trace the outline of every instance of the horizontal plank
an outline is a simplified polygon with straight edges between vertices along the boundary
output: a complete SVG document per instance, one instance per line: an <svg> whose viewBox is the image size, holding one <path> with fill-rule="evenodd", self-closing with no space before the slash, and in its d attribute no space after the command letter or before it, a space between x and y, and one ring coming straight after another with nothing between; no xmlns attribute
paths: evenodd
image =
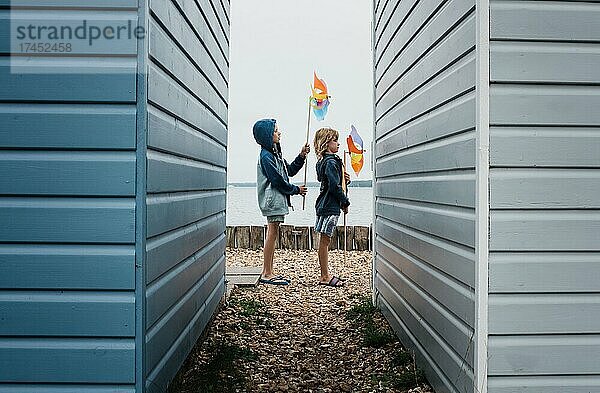
<svg viewBox="0 0 600 393"><path fill-rule="evenodd" d="M223 293L218 287L224 287L225 257L223 256L220 260L216 261L211 267L209 271L186 292L181 294L181 298L161 318L151 329L147 331L146 338L147 349L145 355L145 359L149 370L153 369L169 351L180 336L194 319L197 313L206 313L210 311L206 307L207 302L215 291ZM204 317L210 319L211 315L205 315Z"/></svg>
<svg viewBox="0 0 600 393"><path fill-rule="evenodd" d="M475 168L475 136L474 132L468 132L446 138L412 148L404 149L398 148L397 152L376 160L376 169L377 177L383 177L411 173L418 173L445 170Z"/></svg>
<svg viewBox="0 0 600 393"><path fill-rule="evenodd" d="M518 211L490 211L490 251L600 251L600 210L563 210L535 211L522 210Z"/></svg>
<svg viewBox="0 0 600 393"><path fill-rule="evenodd" d="M387 71L383 74L376 87L376 104L382 107L383 112L394 104L394 100L389 98L394 96L404 98L434 76L473 50L475 46L475 30L474 15L471 15L448 33L438 43L439 37L435 35L420 34L408 46L402 55L394 60Z"/></svg>
<svg viewBox="0 0 600 393"><path fill-rule="evenodd" d="M221 0L209 0L215 12L216 17L220 26L220 33L216 34L223 34L228 45L228 49L225 54L229 56L230 29L230 24L226 13L220 1Z"/></svg>
<svg viewBox="0 0 600 393"><path fill-rule="evenodd" d="M412 334L390 304L386 300L383 296L378 296L378 306L385 317L405 348L412 352L418 365L426 373L428 382L431 387L437 391L452 391L454 384L444 374L416 337Z"/></svg>
<svg viewBox="0 0 600 393"><path fill-rule="evenodd" d="M202 69L195 63L187 57L184 53L163 30L157 23L151 20L150 27L150 44L149 48L151 57L165 68L184 86L185 86L200 98L204 102L222 119L227 119L227 95L222 95L226 86L219 86L217 81L220 77L216 72L212 74L210 69Z"/></svg>
<svg viewBox="0 0 600 393"><path fill-rule="evenodd" d="M376 111L375 116L379 124L383 119L399 111L409 111L405 115L406 121L421 113L417 111L430 110L443 103L449 99L466 91L474 86L473 70L474 58L473 51L470 54L462 58L456 63L451 66L442 73L437 75L422 86L416 91L405 96L401 90L392 90L386 96L386 101L376 105ZM415 103L419 103L421 107L417 107ZM384 105L387 101L391 105Z"/></svg>
<svg viewBox="0 0 600 393"><path fill-rule="evenodd" d="M594 169L553 169L495 168L490 171L489 185L490 189L490 204L492 208L540 209L547 208L600 208L600 170Z"/></svg>
<svg viewBox="0 0 600 393"><path fill-rule="evenodd" d="M444 73L431 80L416 93L412 95L385 114L376 109L377 123L376 137L379 138L389 131L402 126L427 114L447 102L465 93L474 88L474 82L475 62L473 56L469 56L454 65Z"/></svg>
<svg viewBox="0 0 600 393"><path fill-rule="evenodd" d="M403 270L399 270L390 263L383 259L379 259L377 266L377 274L382 275L387 282L396 290L397 294L403 298L405 302L411 305L411 306L420 317L425 319L430 326L454 349L457 354L466 355L466 361L469 366L473 367L473 352L468 344L473 333L471 328L447 310L436 300L421 288L406 277Z"/></svg>
<svg viewBox="0 0 600 393"><path fill-rule="evenodd" d="M133 246L30 245L22 245L0 244L0 288L43 289L78 289L131 290L135 288L135 252Z"/></svg>
<svg viewBox="0 0 600 393"><path fill-rule="evenodd" d="M439 107L419 118L400 127L394 127L386 129L379 125L376 128L377 139L375 147L375 156L379 157L393 153L397 151L430 141L446 137L453 134L470 130L475 129L475 101L474 94L471 92L455 100L449 102Z"/></svg>
<svg viewBox="0 0 600 393"><path fill-rule="evenodd" d="M422 204L415 202L399 202L378 198L375 208L377 217L383 217L402 225L445 239L470 247L474 247L475 237L475 213L472 209Z"/></svg>
<svg viewBox="0 0 600 393"><path fill-rule="evenodd" d="M156 0L150 0L149 3L150 10L156 15L155 17L168 29L170 34L175 38L181 47L185 49L190 57L204 70L210 70L211 75L214 69L218 72L221 82L227 83L227 78L229 71L228 65L220 52L218 53L218 49L215 42L211 40L207 42L200 38L199 34L205 35L205 33L191 27L172 1L167 2ZM228 94L222 94L225 98Z"/></svg>
<svg viewBox="0 0 600 393"><path fill-rule="evenodd" d="M600 104L600 86L585 86L565 85L561 86L543 85L502 85L492 84L490 91L490 125L535 125L568 126L572 125L591 126L600 125L600 111L595 110Z"/></svg>
<svg viewBox="0 0 600 393"><path fill-rule="evenodd" d="M449 205L475 208L475 175L474 171L462 171L456 174L449 172L443 172L418 176L405 176L398 178L377 179L375 190L376 196L424 202L436 203Z"/></svg>
<svg viewBox="0 0 600 393"><path fill-rule="evenodd" d="M399 30L389 38L384 34L377 46L377 57L375 61L375 74L376 86L380 83L383 74L387 72L392 63L402 57L406 57L410 64L418 59L423 53L427 52L427 48L448 34L452 30L452 26L469 13L472 12L473 4L467 0L451 0L443 2L432 0L418 1L407 20L403 22ZM379 51L380 47L385 49Z"/></svg>
<svg viewBox="0 0 600 393"><path fill-rule="evenodd" d="M401 326L402 330L408 330L408 335L414 337L414 339L425 352L433 364L442 374L442 378L452 384L456 384L462 387L461 391L468 393L473 393L473 373L471 367L457 354L452 349L444 340L424 319L420 317L410 305L400 296L395 291L389 282L377 275L375 284L383 298L382 302L386 302L393 311L393 317L396 321L391 323ZM453 385L454 391L459 391Z"/></svg>
<svg viewBox="0 0 600 393"><path fill-rule="evenodd" d="M79 339L37 338L0 338L0 382L22 382L29 383L33 381L52 383L135 383L135 344L133 339Z"/></svg>
<svg viewBox="0 0 600 393"><path fill-rule="evenodd" d="M375 65L378 67L387 51L394 51L394 54L388 54L388 57L398 53L395 47L389 48L394 42L408 42L412 34L416 32L424 20L423 13L427 11L432 12L433 3L427 2L418 8L419 2L414 0L408 1L390 1L385 17L376 28L374 37L375 43ZM389 58L387 63L381 67L387 67L390 61ZM418 17L412 16L415 9ZM408 24L410 28L402 28Z"/></svg>
<svg viewBox="0 0 600 393"><path fill-rule="evenodd" d="M545 166L564 167L600 167L600 128L538 127L490 127L490 166L541 167Z"/></svg>
<svg viewBox="0 0 600 393"><path fill-rule="evenodd" d="M155 104L169 112L178 119L192 125L206 134L210 135L222 145L226 145L227 141L226 119L221 119L216 116L201 102L194 96L177 84L167 75L162 71L151 65L149 74L148 98L150 102Z"/></svg>
<svg viewBox="0 0 600 393"><path fill-rule="evenodd" d="M376 222L376 230L378 238L382 238L398 247L407 251L412 255L426 262L437 269L442 271L468 286L474 289L475 265L475 257L474 250L451 243L428 235L397 224L384 218L378 218Z"/></svg>
<svg viewBox="0 0 600 393"><path fill-rule="evenodd" d="M183 0L176 0L173 2L178 5L182 12L190 22L196 33L210 51L213 57L218 58L228 67L229 65L228 58L229 46L223 35L219 34L221 31L218 20L212 8L210 0L198 0L194 2Z"/></svg>
<svg viewBox="0 0 600 393"><path fill-rule="evenodd" d="M488 367L490 376L501 375L593 375L598 373L598 353L600 353L600 335L552 335L548 336L490 336L488 347Z"/></svg>
<svg viewBox="0 0 600 393"><path fill-rule="evenodd" d="M82 57L64 58L54 57L50 58L36 57L0 57L0 84L4 88L0 90L0 101L7 101L11 102L20 101L69 102L134 103L136 99L136 58L88 58Z"/></svg>
<svg viewBox="0 0 600 393"><path fill-rule="evenodd" d="M588 83L597 84L600 79L600 68L596 65L600 63L600 44L551 43L533 42L492 42L490 49L490 80L495 82L554 83Z"/></svg>
<svg viewBox="0 0 600 393"><path fill-rule="evenodd" d="M409 280L440 306L460 320L467 326L474 326L474 294L473 290L462 285L446 275L432 268L426 263L412 256L405 251L382 239L377 239L377 263L377 274L381 274L391 284L396 284L399 271L405 279ZM423 318L428 319L429 314L422 314ZM398 285L393 288L402 288L404 284ZM416 306L411 303L412 308Z"/></svg>
<svg viewBox="0 0 600 393"><path fill-rule="evenodd" d="M138 40L135 30L138 26L138 16L137 9L123 10L116 10L106 9L101 11L80 9L76 10L67 10L63 7L59 9L48 9L41 10L13 8L9 10L0 9L0 23L4 28L0 27L0 54L26 54L31 52L21 46L28 44L37 44L58 43L69 45L70 49L64 56L83 55L116 55L133 57L137 54Z"/></svg>
<svg viewBox="0 0 600 393"><path fill-rule="evenodd" d="M374 24L375 28L374 35L376 47L380 41L382 33L389 27L391 31L397 29L400 23L394 23L394 19L401 20L405 19L408 15L407 14L409 8L406 8L407 5L398 0L377 0L377 3L375 13L375 22ZM414 6L414 1L406 2L407 3ZM398 9L399 5L403 8ZM390 36L392 33L388 33Z"/></svg>
<svg viewBox="0 0 600 393"><path fill-rule="evenodd" d="M39 151L0 151L0 172L4 174L0 179L0 194L61 195L114 196L135 196L136 161L135 152L71 152Z"/></svg>
<svg viewBox="0 0 600 393"><path fill-rule="evenodd" d="M600 319L592 317L600 314L600 293L595 294L490 294L489 299L489 334L575 334L596 333L600 332Z"/></svg>
<svg viewBox="0 0 600 393"><path fill-rule="evenodd" d="M148 147L161 151L175 154L198 160L226 168L227 154L225 147L211 139L209 136L190 127L167 114L151 106L149 107L148 132Z"/></svg>
<svg viewBox="0 0 600 393"><path fill-rule="evenodd" d="M130 9L137 8L137 0L88 0L84 2L80 0L43 0L43 4L40 4L40 0L0 0L0 6L22 7L43 8L41 7L62 8L92 8L97 9L106 8L110 9L121 8Z"/></svg>
<svg viewBox="0 0 600 393"><path fill-rule="evenodd" d="M225 231L225 213L220 213L205 220L200 221L174 231L148 240L147 245L147 283L151 282L205 246L218 236L222 235Z"/></svg>
<svg viewBox="0 0 600 393"><path fill-rule="evenodd" d="M517 1L513 0L507 1L493 0L490 6L490 36L491 40L500 39L539 40L558 41L562 40L571 41L600 41L600 26L597 22L600 18L600 4L592 2L548 1Z"/></svg>
<svg viewBox="0 0 600 393"><path fill-rule="evenodd" d="M159 279L148 285L146 295L146 328L148 329L156 323L158 319L180 299L182 295L188 291L196 283L224 256L225 248L225 236L219 236Z"/></svg>
<svg viewBox="0 0 600 393"><path fill-rule="evenodd" d="M46 292L36 291L0 291L0 313L3 317L0 327L0 335L13 336L68 336L91 337L135 337L135 297L133 292L87 292L65 291Z"/></svg>
<svg viewBox="0 0 600 393"><path fill-rule="evenodd" d="M600 375L586 376L562 376L534 376L530 377L518 376L513 377L505 376L496 376L488 378L488 393L588 393L600 391Z"/></svg>
<svg viewBox="0 0 600 393"><path fill-rule="evenodd" d="M224 293L225 287L224 281L219 285L217 285L213 291L185 328L179 330L180 334L154 368L147 373L146 382L146 392L159 393L165 391L168 387L172 380L173 376L181 366L211 320L211 318L219 305Z"/></svg>
<svg viewBox="0 0 600 393"><path fill-rule="evenodd" d="M45 198L23 197L17 198L1 197L0 202L0 222L6 223L0 227L0 238L4 242L23 242L100 243L133 244L135 240L135 201L131 199L89 198L82 199L72 198Z"/></svg>
<svg viewBox="0 0 600 393"><path fill-rule="evenodd" d="M224 168L219 167L197 161L186 159L152 151L148 151L147 158L147 187L148 193L154 193L188 191L213 190L226 189L226 172Z"/></svg>
<svg viewBox="0 0 600 393"><path fill-rule="evenodd" d="M225 210L226 204L226 197L224 191L216 191L212 192L188 193L180 193L155 196L149 196L147 199L147 236L150 237L169 231L214 215Z"/></svg>
<svg viewBox="0 0 600 393"><path fill-rule="evenodd" d="M514 293L537 292L600 292L600 253L528 253L507 253L491 252L489 259L489 289L491 293L500 293L507 292Z"/></svg>
<svg viewBox="0 0 600 393"><path fill-rule="evenodd" d="M136 106L116 105L60 104L0 104L0 147L14 148L85 149L135 149L136 145L135 133L136 129Z"/></svg>

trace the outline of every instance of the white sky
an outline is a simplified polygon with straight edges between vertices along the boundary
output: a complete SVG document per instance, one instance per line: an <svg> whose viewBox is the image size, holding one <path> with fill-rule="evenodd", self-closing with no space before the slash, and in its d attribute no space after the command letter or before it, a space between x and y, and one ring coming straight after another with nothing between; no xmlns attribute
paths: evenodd
<svg viewBox="0 0 600 393"><path fill-rule="evenodd" d="M228 168L228 182L256 181L256 166L259 148L252 136L252 126L256 120L263 118L275 118L282 133L281 143L284 156L289 162L297 155L306 138L309 87L313 79L313 69L327 84L331 102L325 121L317 122L312 113L310 138L311 152L308 164L308 181L316 181L314 166L317 161L311 146L314 133L319 127L328 126L340 131L340 156L352 123L356 127L365 144L365 163L358 179L371 179L371 144L373 131L372 122L372 63L371 38L372 0L231 0ZM297 183L303 180L302 171L291 180ZM348 171L355 177L348 160Z"/></svg>

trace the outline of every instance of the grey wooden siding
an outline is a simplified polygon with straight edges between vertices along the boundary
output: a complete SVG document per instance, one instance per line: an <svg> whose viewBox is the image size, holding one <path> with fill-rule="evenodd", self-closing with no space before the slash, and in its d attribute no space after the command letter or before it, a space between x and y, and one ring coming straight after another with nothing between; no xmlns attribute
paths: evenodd
<svg viewBox="0 0 600 393"><path fill-rule="evenodd" d="M600 391L600 371L597 366L600 349L600 196L600 47L600 3L569 1L491 1L490 86L490 177L489 354L489 393L584 393Z"/></svg>
<svg viewBox="0 0 600 393"><path fill-rule="evenodd" d="M80 57L44 56L13 58L14 64L29 66L29 73L11 73L8 42L9 5L17 6L12 15L15 20L26 20L34 15L40 23L101 13L107 21L131 19L135 23L137 16L137 2L133 0L91 1L58 0L45 2L22 0L0 0L0 174L0 335L0 392L133 392L135 380L135 285L136 83L137 49L135 45L117 45L113 51L99 45L80 53ZM108 56L117 51L120 57Z"/></svg>
<svg viewBox="0 0 600 393"><path fill-rule="evenodd" d="M224 291L225 210L229 28L229 3L221 0L150 0L148 81L147 202L146 256L145 363L146 389L151 392L162 392L175 374L211 317Z"/></svg>
<svg viewBox="0 0 600 393"><path fill-rule="evenodd" d="M422 1L382 0L374 3L375 121L375 215L375 280L378 302L405 345L415 350L427 372L428 377L438 392L473 392L473 359L475 252L475 6L474 0Z"/></svg>

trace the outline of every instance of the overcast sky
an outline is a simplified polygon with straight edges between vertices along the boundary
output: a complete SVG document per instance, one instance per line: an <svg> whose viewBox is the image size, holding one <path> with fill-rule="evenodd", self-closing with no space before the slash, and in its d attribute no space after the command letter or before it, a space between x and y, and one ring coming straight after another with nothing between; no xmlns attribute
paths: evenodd
<svg viewBox="0 0 600 393"><path fill-rule="evenodd" d="M371 179L370 153L372 134L372 65L371 38L372 0L329 0L325 1L303 0L231 0L228 171L228 182L256 181L256 166L259 148L252 136L252 126L257 119L275 117L282 132L281 142L284 156L289 162L297 155L306 138L308 99L314 71L327 83L331 101L328 114L324 121L318 122L312 114L310 136L311 152L308 164L308 181L316 180L314 169L316 158L312 149L313 134L319 127L328 126L340 131L340 155L352 123L365 142L366 155L365 163L359 179ZM302 171L291 180L301 182L304 176ZM348 171L352 171L348 159Z"/></svg>

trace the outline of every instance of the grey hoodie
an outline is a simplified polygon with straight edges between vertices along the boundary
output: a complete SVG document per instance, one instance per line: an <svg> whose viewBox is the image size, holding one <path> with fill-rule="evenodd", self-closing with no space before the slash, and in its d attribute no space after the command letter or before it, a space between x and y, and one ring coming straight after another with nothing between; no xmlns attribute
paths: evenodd
<svg viewBox="0 0 600 393"><path fill-rule="evenodd" d="M299 187L294 185L289 182L289 176L294 176L302 167L305 161L305 157L298 155L290 165L282 158L280 145L273 142L273 137L276 121L273 119L263 119L256 122L253 128L254 137L257 143L262 146L257 165L257 191L258 203L263 216L285 215L289 213L290 199L290 195L299 194L300 190Z"/></svg>

